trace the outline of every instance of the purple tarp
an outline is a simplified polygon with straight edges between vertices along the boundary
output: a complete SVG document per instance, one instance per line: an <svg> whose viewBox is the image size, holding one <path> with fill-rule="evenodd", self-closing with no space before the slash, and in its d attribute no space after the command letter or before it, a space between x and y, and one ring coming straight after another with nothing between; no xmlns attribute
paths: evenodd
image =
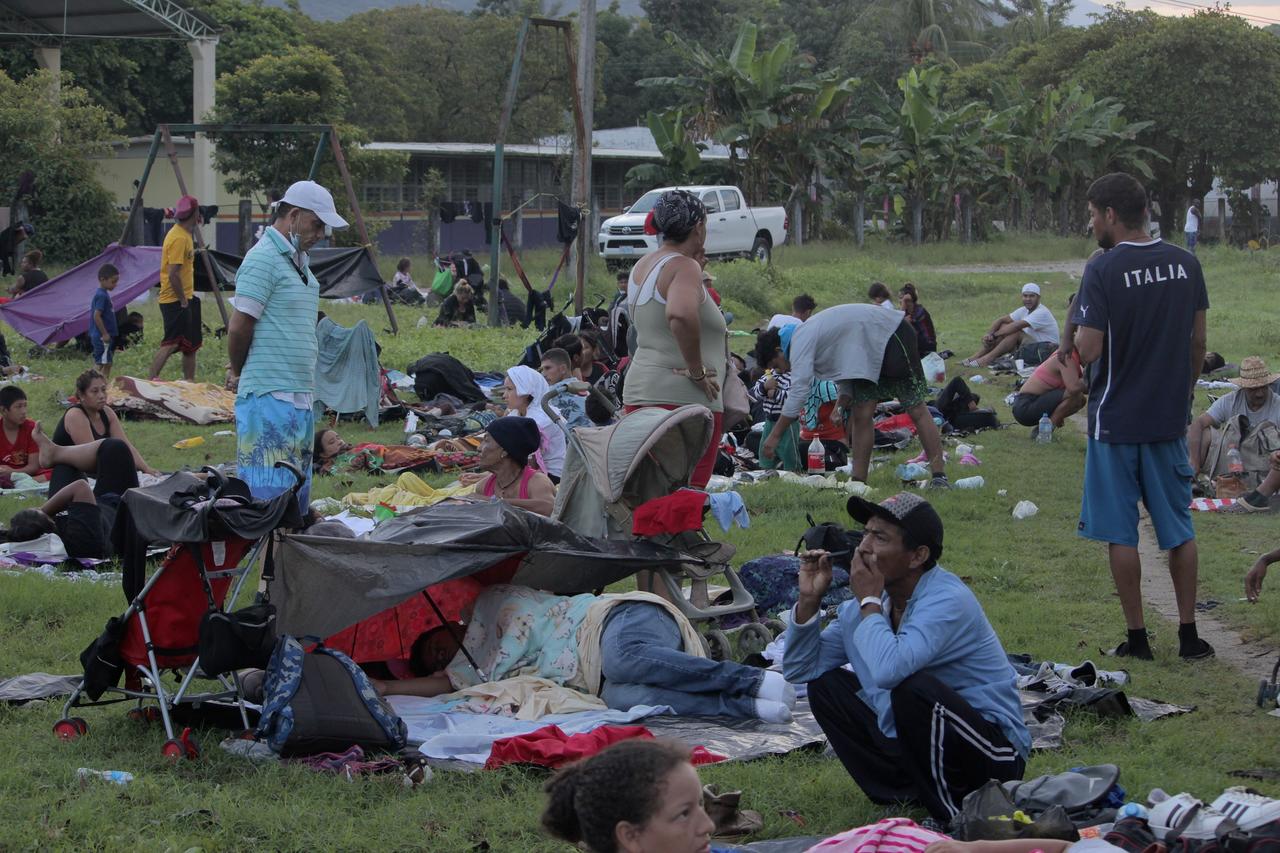
<svg viewBox="0 0 1280 853"><path fill-rule="evenodd" d="M120 273L118 285L111 293L113 307L118 311L159 282L161 247L128 247L113 243L100 255L32 289L18 298L0 306L0 316L19 333L41 346L68 340L88 331L90 322L90 304L98 285L97 272L104 263L112 263Z"/></svg>

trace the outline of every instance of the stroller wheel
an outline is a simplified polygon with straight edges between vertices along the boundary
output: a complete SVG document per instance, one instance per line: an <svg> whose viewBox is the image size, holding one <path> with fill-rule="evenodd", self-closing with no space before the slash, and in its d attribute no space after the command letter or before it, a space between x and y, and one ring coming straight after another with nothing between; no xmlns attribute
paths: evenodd
<svg viewBox="0 0 1280 853"><path fill-rule="evenodd" d="M68 741L78 739L81 735L86 734L88 729L87 724L82 718L65 718L57 721L53 727L53 732L58 739Z"/></svg>
<svg viewBox="0 0 1280 853"><path fill-rule="evenodd" d="M786 625L781 620L775 619L766 619L763 624L768 628L775 638L782 635L786 630Z"/></svg>
<svg viewBox="0 0 1280 853"><path fill-rule="evenodd" d="M161 751L163 756L175 763L187 756L187 751L182 741L175 739L166 741L162 746Z"/></svg>
<svg viewBox="0 0 1280 853"><path fill-rule="evenodd" d="M137 707L129 710L127 716L129 720L141 723L154 723L161 720L161 715L158 707L154 706L146 706L144 707Z"/></svg>
<svg viewBox="0 0 1280 853"><path fill-rule="evenodd" d="M749 623L742 626L738 635L738 647L741 654L746 655L763 652L773 639L773 634L765 625L758 623Z"/></svg>
<svg viewBox="0 0 1280 853"><path fill-rule="evenodd" d="M1276 703L1277 696L1280 691L1277 685L1263 678L1259 683L1259 687L1256 699L1256 703L1259 708L1265 708Z"/></svg>
<svg viewBox="0 0 1280 853"><path fill-rule="evenodd" d="M718 629L711 629L706 632L705 636L711 659L718 661L724 661L732 659L733 652L731 642L725 633Z"/></svg>

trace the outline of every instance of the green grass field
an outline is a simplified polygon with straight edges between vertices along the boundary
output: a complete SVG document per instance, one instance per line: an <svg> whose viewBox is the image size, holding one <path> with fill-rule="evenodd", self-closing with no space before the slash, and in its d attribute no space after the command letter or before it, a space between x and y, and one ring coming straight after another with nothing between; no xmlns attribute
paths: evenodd
<svg viewBox="0 0 1280 853"><path fill-rule="evenodd" d="M130 849L135 850L304 849L563 850L538 830L544 774L518 769L464 775L440 772L432 784L411 792L383 779L351 784L297 768L254 766L220 753L216 731L203 732L204 759L171 767L159 754L160 732L125 721L123 706L87 710L90 735L74 743L60 743L50 734L61 704L0 710L0 849ZM947 526L945 566L969 579L1008 650L1066 662L1091 658L1123 637L1123 624L1101 547L1075 536L1085 440L1065 433L1048 447L1033 445L1022 427L977 435L985 489L930 494ZM1187 665L1176 658L1175 627L1150 614L1157 660L1130 664L1131 694L1198 706L1193 714L1148 724L1099 720L1083 712L1069 717L1063 750L1034 754L1028 775L1109 760L1122 768L1121 783L1137 798L1155 786L1211 798L1232 783L1230 769L1275 768L1276 720L1253 707L1254 683L1219 661ZM861 253L834 244L779 250L772 270L741 262L712 267L736 329L749 329L806 290L823 306L862 299L870 280L915 281L940 333L940 347L966 357L991 319L1018 306L1018 285L1029 279L1043 283L1046 302L1059 317L1076 283L1064 274L940 273L931 266L1081 259L1091 250L1086 240L1004 240L982 247L929 246L919 251L876 245ZM76 673L78 653L125 604L118 586L49 581L35 576L0 576L0 677L35 671ZM875 819L880 810L865 799L833 758L800 755L703 769L703 780L744 790L743 806L761 811L767 823L759 837L830 833ZM1252 353L1280 362L1280 327L1274 306L1280 293L1280 256L1212 249L1202 254L1210 290L1209 346L1235 362ZM1271 517L1203 515L1195 519L1201 542L1201 597L1223 602L1211 615L1253 636L1271 637L1280 623L1280 580L1274 578L1258 606L1242 603L1242 576L1259 552L1274 548L1277 529ZM511 330L443 331L415 326L419 313L399 308L400 336L385 335L382 307L339 305L325 308L341 324L366 318L379 334L385 365L401 369L423 353L445 349L478 369L501 369L512 364L531 336ZM842 502L834 493L772 483L741 490L752 515L752 529L729 534L743 560L793 547L809 513L821 520L842 520ZM231 459L234 439L212 436L219 429L130 422L127 431L152 464L166 470ZM88 360L50 357L32 363L45 380L26 385L33 415L51 426L60 413L56 398L69 392ZM147 346L121 354L115 373L143 376L159 334L158 312L149 304ZM130 770L138 779L128 787L77 784L75 770L80 767ZM200 355L200 378L219 382L225 357L223 342L211 340ZM395 422L375 430L344 424L346 438L391 440L403 427ZM1010 380L1000 379L980 389L1007 421ZM362 476L350 484L318 480L316 497L365 490L374 480ZM889 465L870 476L879 498L898 490ZM555 258L534 252L528 262L534 281L546 281ZM1015 521L1010 509L1020 499L1033 500L1041 510L1031 520ZM591 296L610 294L613 277L593 266ZM175 450L172 442L198 433L208 440L196 450ZM0 518L32 504L0 499ZM26 344L6 329L11 350L23 354ZM804 816L803 828L779 813L789 808ZM1280 784L1257 783L1267 794L1280 795ZM734 350L749 350L751 338L734 338ZM974 472L953 465L952 479Z"/></svg>

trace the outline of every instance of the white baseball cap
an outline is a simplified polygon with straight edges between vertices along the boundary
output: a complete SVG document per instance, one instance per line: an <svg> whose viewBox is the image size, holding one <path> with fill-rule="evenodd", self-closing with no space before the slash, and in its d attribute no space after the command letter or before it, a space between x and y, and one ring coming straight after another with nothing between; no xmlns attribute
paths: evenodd
<svg viewBox="0 0 1280 853"><path fill-rule="evenodd" d="M1023 294L1030 294L1041 295L1041 288L1035 283L1030 283L1030 282L1023 285L1021 292Z"/></svg>
<svg viewBox="0 0 1280 853"><path fill-rule="evenodd" d="M290 186L280 201L291 206L311 211L327 226L334 228L345 228L349 224L337 212L331 193L321 185L313 181L305 180L296 182Z"/></svg>

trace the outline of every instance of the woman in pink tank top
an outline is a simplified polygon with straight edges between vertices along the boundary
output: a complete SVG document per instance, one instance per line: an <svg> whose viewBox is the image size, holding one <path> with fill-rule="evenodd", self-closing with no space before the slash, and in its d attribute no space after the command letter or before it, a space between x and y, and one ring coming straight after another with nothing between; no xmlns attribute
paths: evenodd
<svg viewBox="0 0 1280 853"><path fill-rule="evenodd" d="M463 484L476 484L480 495L501 500L520 508L546 516L551 514L554 504L556 488L547 475L529 466L527 461L540 445L540 434L537 423L531 419L517 416L508 416L492 421L479 449L479 467L483 473L464 474L460 479Z"/></svg>

